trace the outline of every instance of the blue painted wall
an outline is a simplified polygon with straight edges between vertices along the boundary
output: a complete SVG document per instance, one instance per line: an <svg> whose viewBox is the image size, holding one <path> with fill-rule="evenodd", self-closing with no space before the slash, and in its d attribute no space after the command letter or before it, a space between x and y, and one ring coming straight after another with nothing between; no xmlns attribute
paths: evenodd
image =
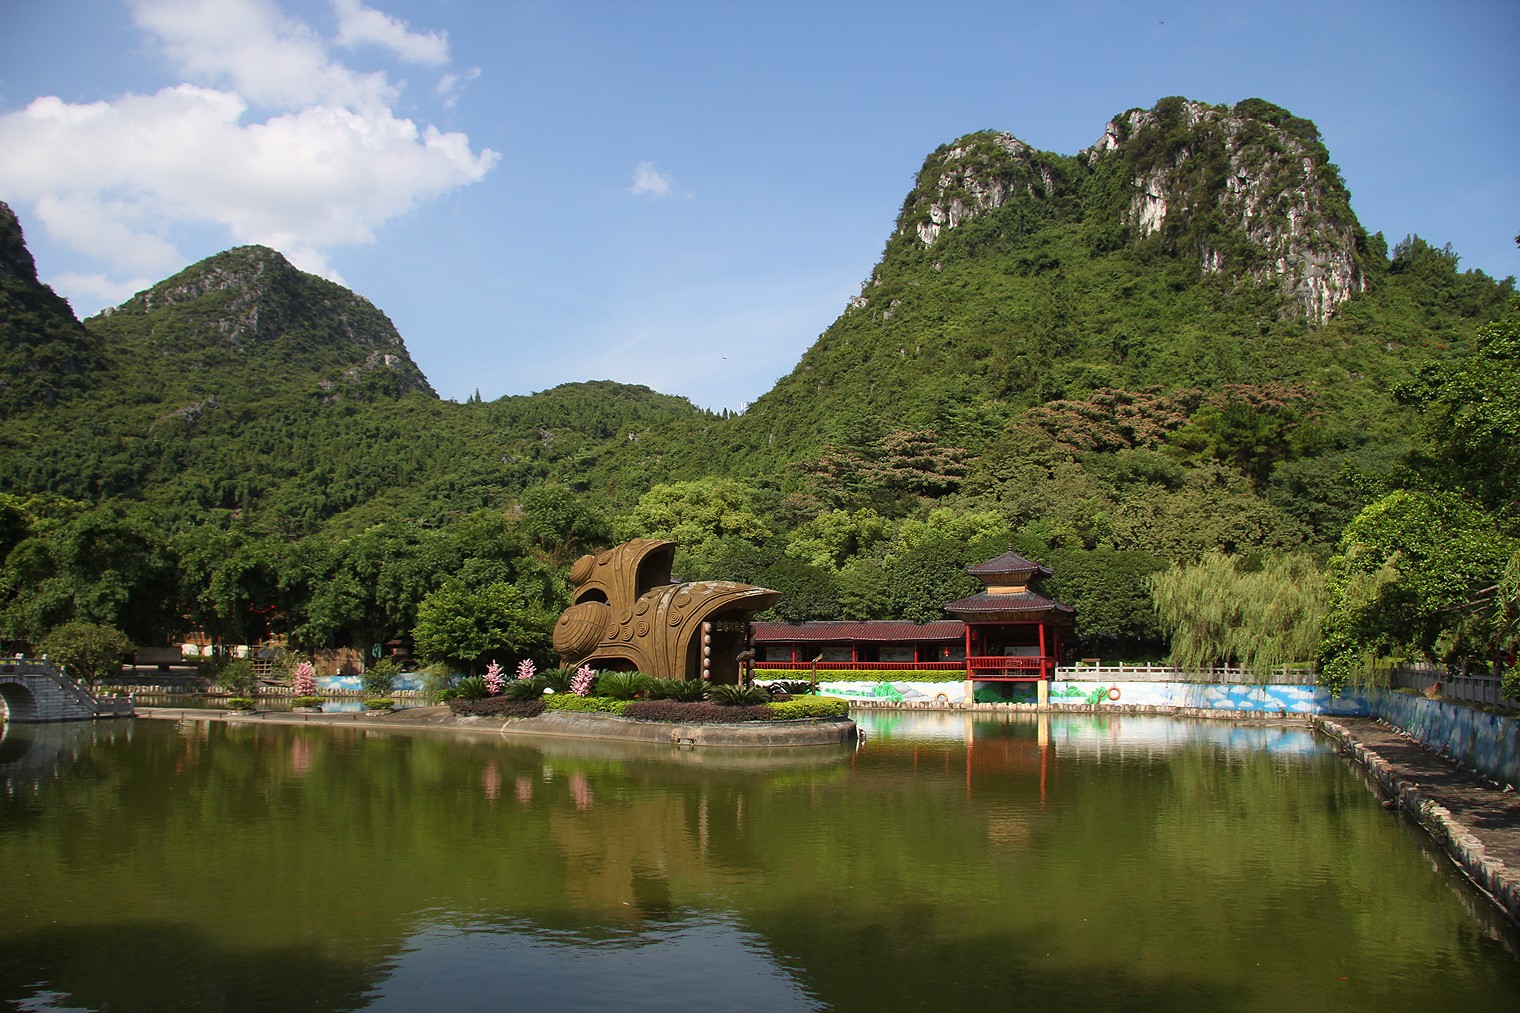
<svg viewBox="0 0 1520 1013"><path fill-rule="evenodd" d="M1420 741L1495 780L1520 787L1520 720L1482 712L1473 707L1383 690L1372 697L1372 714L1409 733Z"/></svg>

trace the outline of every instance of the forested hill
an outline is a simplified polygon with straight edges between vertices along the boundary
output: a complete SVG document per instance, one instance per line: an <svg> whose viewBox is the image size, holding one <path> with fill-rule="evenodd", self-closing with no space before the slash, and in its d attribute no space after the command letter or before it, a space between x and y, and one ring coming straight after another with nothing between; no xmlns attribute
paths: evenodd
<svg viewBox="0 0 1520 1013"><path fill-rule="evenodd" d="M964 567L1009 546L1057 568L1049 590L1077 607L1084 638L1153 646L1160 629L1146 575L1224 551L1246 566L1293 553L1292 573L1310 572L1328 557L1359 510L1419 478L1432 446L1413 391L1443 363L1470 363L1487 325L1510 313L1515 283L1460 270L1457 253L1409 236L1392 245L1364 230L1313 123L1256 98L1225 108L1174 98L1119 114L1077 155L1042 152L995 130L966 135L929 154L859 294L775 387L737 417L700 411L687 401L608 378L487 402L440 401L385 315L371 303L258 247L237 248L197 264L83 324L37 277L15 217L0 204L0 638L35 638L72 617L119 625L136 638L161 638L190 622L228 639L286 631L300 644L371 643L411 632L421 598L438 589L474 602L473 586L502 585L552 618L563 598L566 554L636 535L679 540L678 570L745 580L783 590L782 618L933 618L966 578Z"/></svg>
<svg viewBox="0 0 1520 1013"><path fill-rule="evenodd" d="M38 281L35 264L25 244L20 224L8 205L0 201L0 417L49 406L85 386L85 374L95 360L95 342L78 321L65 301Z"/></svg>
<svg viewBox="0 0 1520 1013"><path fill-rule="evenodd" d="M1172 98L1116 116L1092 146L1072 156L1036 151L1006 132L976 132L941 147L928 157L859 296L785 377L738 421L733 440L770 461L815 457L827 445L867 445L897 430L930 430L944 447L978 454L1026 409L1056 401L1083 401L1102 391L1221 389L1226 385L1286 384L1328 394L1316 399L1331 429L1379 430L1389 424L1389 390L1425 358L1468 347L1473 324L1501 313L1512 289L1476 273L1459 274L1454 256L1411 238L1390 253L1382 235L1367 235L1351 211L1350 196L1313 123L1256 98L1226 108Z"/></svg>
<svg viewBox="0 0 1520 1013"><path fill-rule="evenodd" d="M439 523L491 504L501 504L537 482L560 477L635 498L648 484L647 456L660 454L660 429L705 416L684 400L617 383L571 384L538 395L462 405L440 401L388 318L370 302L333 283L297 270L273 249L240 247L204 260L80 325L64 301L38 282L17 221L7 208L0 222L9 368L0 480L8 491L53 493L90 503L116 499L147 504L169 527L232 516L258 530L299 538L334 523L350 529L398 515ZM630 486L607 455L626 459L640 484Z"/></svg>

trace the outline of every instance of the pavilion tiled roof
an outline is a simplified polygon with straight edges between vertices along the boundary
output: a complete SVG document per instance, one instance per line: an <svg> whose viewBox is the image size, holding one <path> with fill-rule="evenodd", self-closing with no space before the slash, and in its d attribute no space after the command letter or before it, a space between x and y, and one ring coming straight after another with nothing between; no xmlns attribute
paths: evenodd
<svg viewBox="0 0 1520 1013"><path fill-rule="evenodd" d="M1010 549L1002 555L982 563L967 566L968 573L979 578L983 578L1007 575L1039 573L1047 577L1053 573L1051 569L1022 557Z"/></svg>
<svg viewBox="0 0 1520 1013"><path fill-rule="evenodd" d="M803 642L897 642L920 641L958 641L964 638L966 626L959 620L939 620L925 623L901 621L865 621L755 622L752 627L754 643Z"/></svg>
<svg viewBox="0 0 1520 1013"><path fill-rule="evenodd" d="M984 592L946 605L945 610L951 614L983 619L998 615L1013 615L1030 616L1048 612L1069 615L1075 614L1072 607L1028 590L1016 593L993 594Z"/></svg>

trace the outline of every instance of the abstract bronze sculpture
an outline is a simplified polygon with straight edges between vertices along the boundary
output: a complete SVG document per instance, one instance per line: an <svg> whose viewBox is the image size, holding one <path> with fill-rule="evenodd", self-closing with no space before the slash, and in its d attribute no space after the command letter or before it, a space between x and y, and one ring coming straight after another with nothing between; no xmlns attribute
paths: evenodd
<svg viewBox="0 0 1520 1013"><path fill-rule="evenodd" d="M750 648L750 616L778 602L781 592L730 581L671 582L675 542L649 539L636 539L603 552L581 556L570 568L572 604L561 614L553 630L553 645L564 667L601 662L599 667L631 669L659 678L704 679L716 684L741 681L740 654Z"/></svg>

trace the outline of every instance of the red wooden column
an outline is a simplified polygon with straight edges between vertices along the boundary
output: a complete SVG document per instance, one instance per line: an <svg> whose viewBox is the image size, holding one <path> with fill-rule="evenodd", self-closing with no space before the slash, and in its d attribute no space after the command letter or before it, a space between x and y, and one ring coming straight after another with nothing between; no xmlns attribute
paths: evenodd
<svg viewBox="0 0 1520 1013"><path fill-rule="evenodd" d="M1039 636L1040 660L1042 677L1048 678L1048 663L1046 655L1047 650L1046 637L1046 625L1043 621L1038 624Z"/></svg>

